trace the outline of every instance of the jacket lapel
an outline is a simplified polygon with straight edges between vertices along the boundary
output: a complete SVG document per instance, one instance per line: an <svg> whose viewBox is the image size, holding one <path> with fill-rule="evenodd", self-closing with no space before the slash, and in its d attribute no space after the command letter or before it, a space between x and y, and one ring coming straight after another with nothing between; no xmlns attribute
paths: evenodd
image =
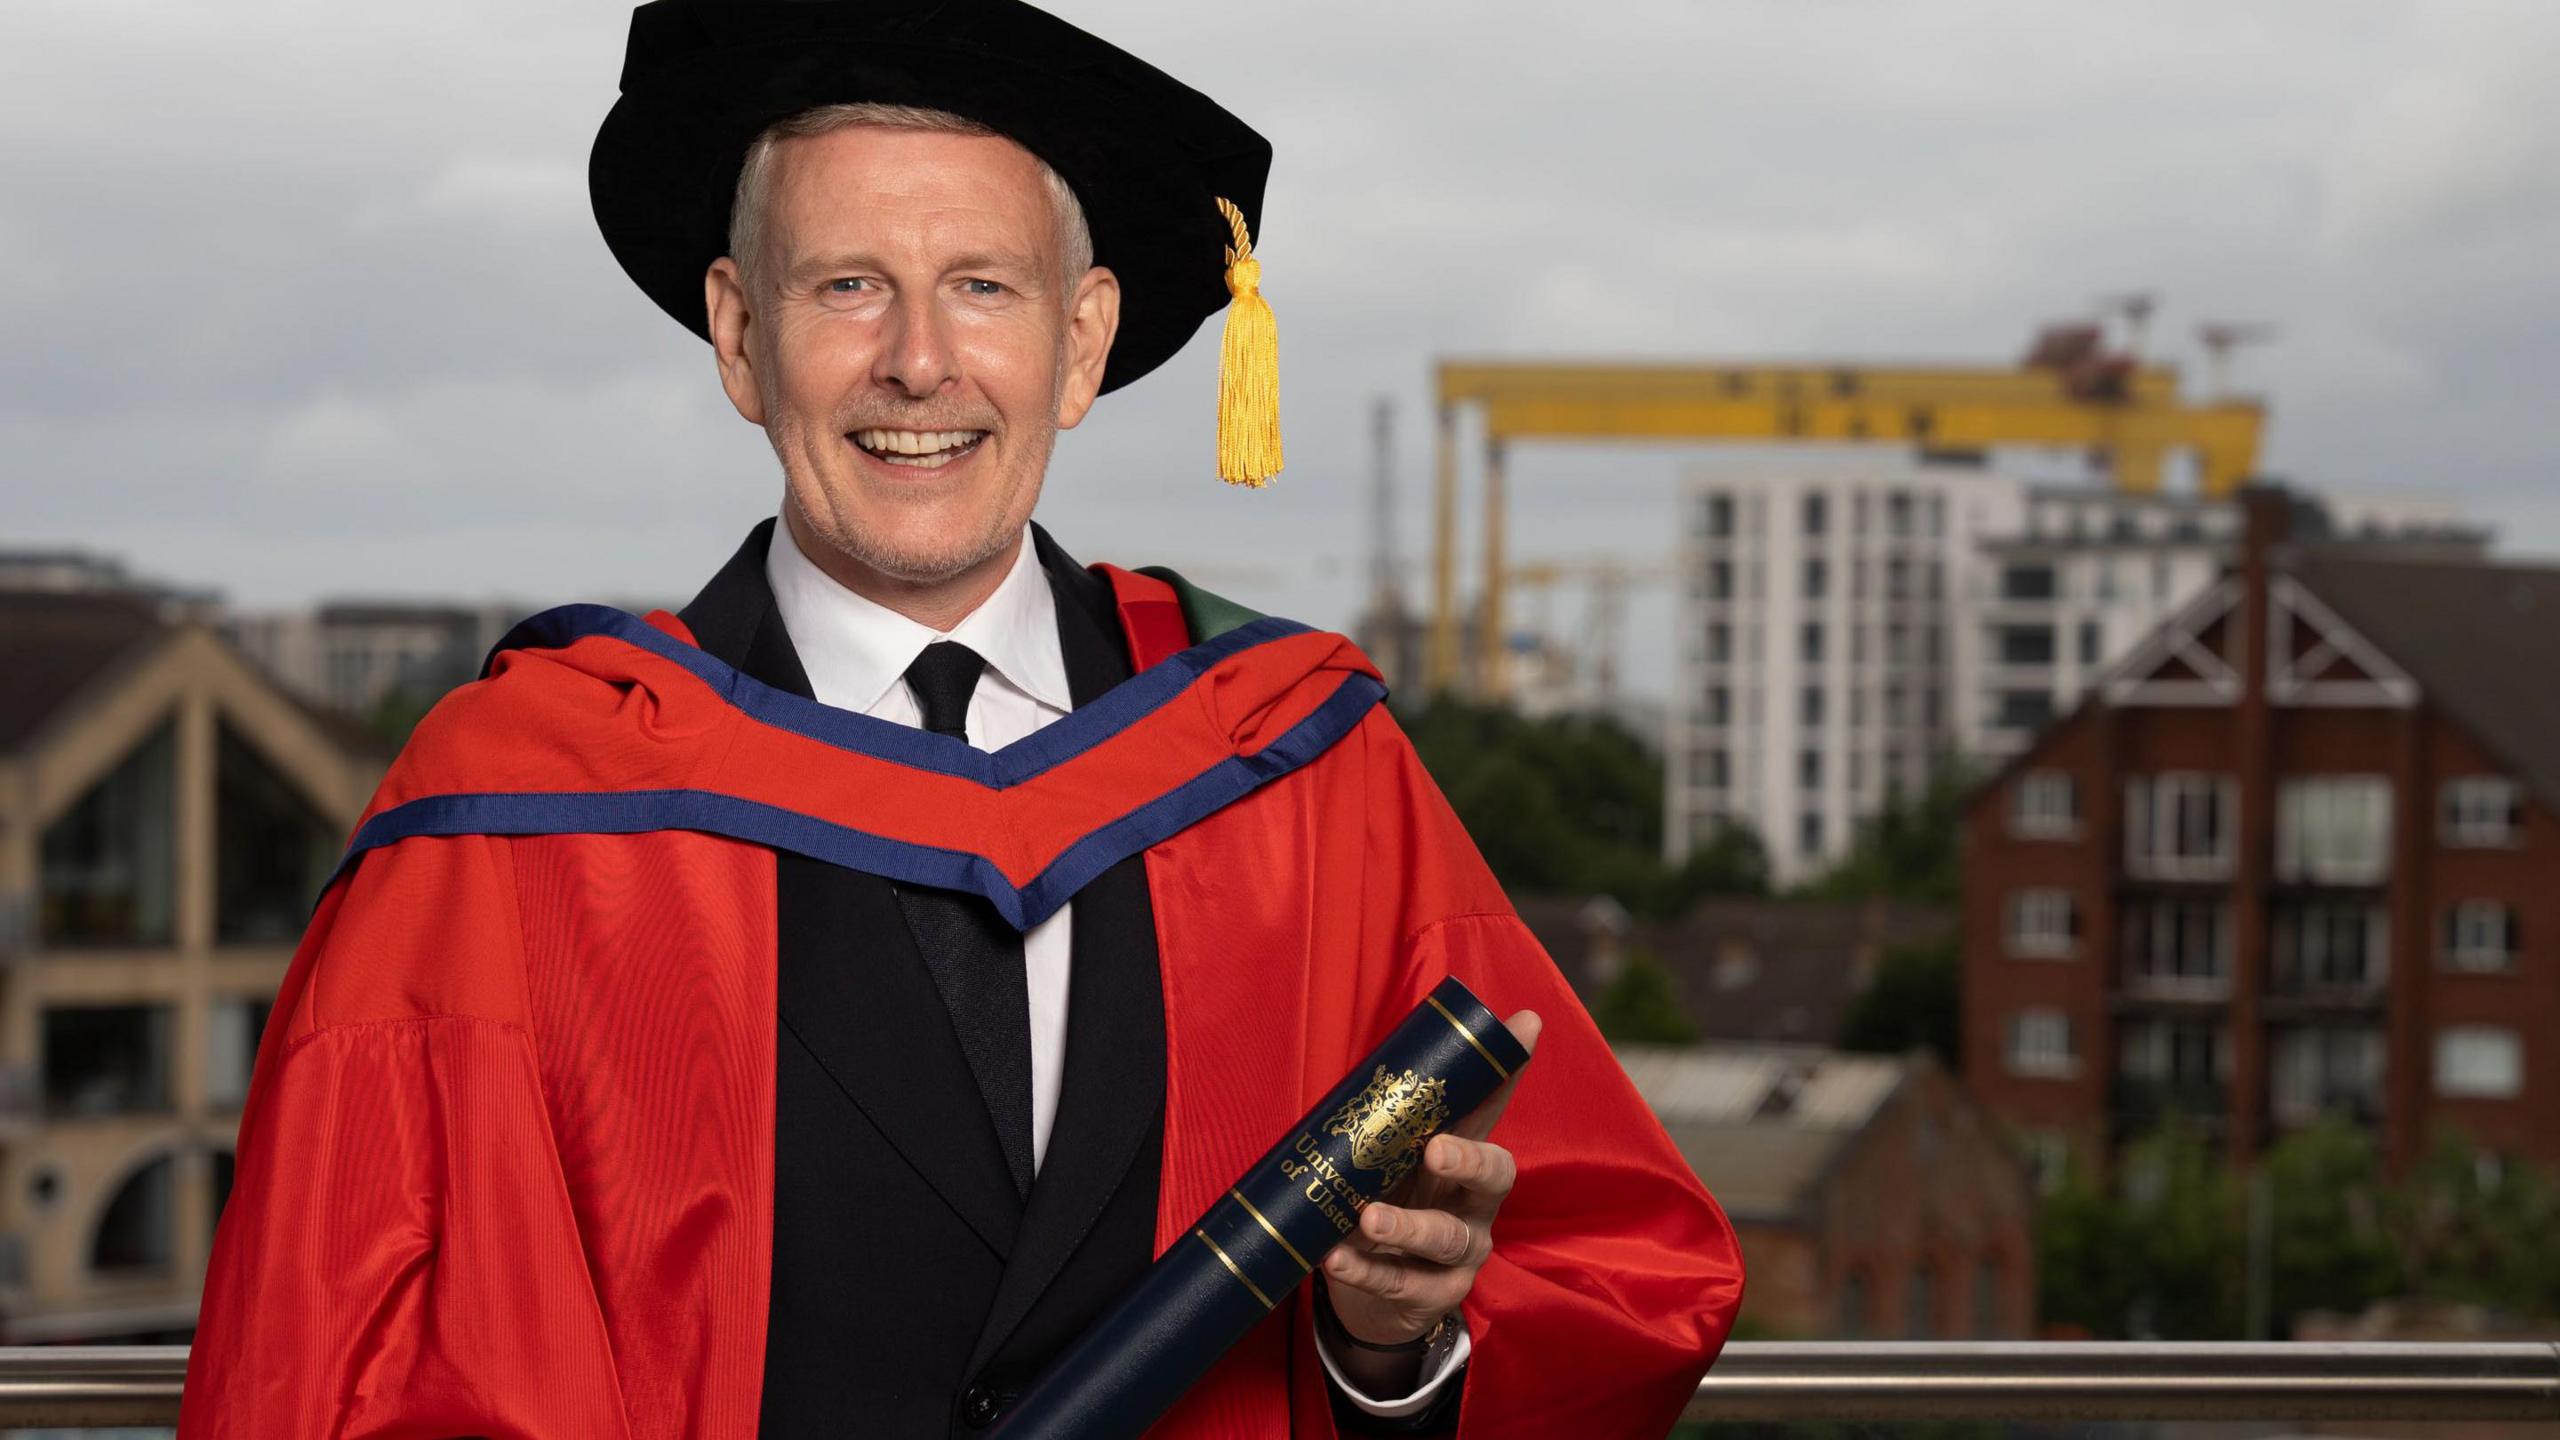
<svg viewBox="0 0 2560 1440"><path fill-rule="evenodd" d="M997 1255L1013 1251L1023 1207L944 1005L886 879L788 853L777 855L778 1043L803 1045L869 1123ZM773 602L763 566L776 521L766 520L682 615L702 649L767 684L810 699L813 692Z"/></svg>
<svg viewBox="0 0 2560 1440"><path fill-rule="evenodd" d="M974 1372L997 1354L1058 1277L1124 1183L1145 1183L1147 1215L1153 1215L1156 1156L1142 1153L1158 1141L1164 1093L1165 1043L1161 983L1152 909L1142 855L1124 859L1077 892L1072 903L1068 1034L1058 1109L1023 1222L970 1367ZM1131 674L1108 584L1073 561L1035 524L1033 537L1054 593L1072 703L1082 708ZM1129 1257L1132 1280L1150 1258L1142 1242Z"/></svg>

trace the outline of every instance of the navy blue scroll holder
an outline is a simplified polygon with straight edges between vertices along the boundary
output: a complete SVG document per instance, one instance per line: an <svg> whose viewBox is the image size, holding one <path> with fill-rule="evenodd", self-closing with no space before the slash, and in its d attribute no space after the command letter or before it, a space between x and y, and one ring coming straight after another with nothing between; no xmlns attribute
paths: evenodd
<svg viewBox="0 0 2560 1440"><path fill-rule="evenodd" d="M1179 1238L1116 1307L1042 1373L990 1432L998 1440L1103 1440L1140 1435L1295 1289L1356 1226L1358 1212L1417 1168L1427 1139L1477 1108L1530 1059L1517 1040L1462 982L1445 979Z"/></svg>

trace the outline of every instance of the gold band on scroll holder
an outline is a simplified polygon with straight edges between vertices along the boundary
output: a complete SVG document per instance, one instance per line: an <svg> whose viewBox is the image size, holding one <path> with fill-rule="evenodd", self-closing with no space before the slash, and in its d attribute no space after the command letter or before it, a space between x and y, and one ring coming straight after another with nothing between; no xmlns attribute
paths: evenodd
<svg viewBox="0 0 2560 1440"><path fill-rule="evenodd" d="M1425 995L1425 1000L1448 1021L1467 1042L1505 1080L1511 1079L1511 1072L1495 1058L1473 1032L1433 995Z"/></svg>
<svg viewBox="0 0 2560 1440"><path fill-rule="evenodd" d="M1271 1300L1237 1265L1219 1245L1201 1230L1195 1228L1195 1233L1223 1265L1268 1311L1276 1308Z"/></svg>
<svg viewBox="0 0 2560 1440"><path fill-rule="evenodd" d="M1230 1195L1267 1234L1300 1265L1303 1271L1311 1275L1312 1267L1307 1260L1239 1190L1231 1188Z"/></svg>

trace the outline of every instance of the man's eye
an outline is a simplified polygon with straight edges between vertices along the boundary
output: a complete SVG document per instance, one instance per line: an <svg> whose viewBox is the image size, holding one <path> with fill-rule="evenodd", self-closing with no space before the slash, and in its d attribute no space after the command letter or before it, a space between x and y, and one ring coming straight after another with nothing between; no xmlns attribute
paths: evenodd
<svg viewBox="0 0 2560 1440"><path fill-rule="evenodd" d="M870 283L865 277L843 277L828 282L827 289L832 293L844 294L857 293L852 287L868 285Z"/></svg>
<svg viewBox="0 0 2560 1440"><path fill-rule="evenodd" d="M970 279L963 282L970 295L991 296L1003 293L1005 287L998 282L982 279Z"/></svg>

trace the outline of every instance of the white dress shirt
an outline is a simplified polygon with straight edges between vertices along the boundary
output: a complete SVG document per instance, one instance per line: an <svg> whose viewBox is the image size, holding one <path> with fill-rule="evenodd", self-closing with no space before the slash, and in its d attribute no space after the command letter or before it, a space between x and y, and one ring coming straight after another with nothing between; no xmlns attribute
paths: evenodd
<svg viewBox="0 0 2560 1440"><path fill-rule="evenodd" d="M838 584L801 552L786 520L776 524L765 571L780 616L818 702L912 727L921 724L921 711L903 675L926 646L945 640L965 644L987 663L967 709L968 743L991 752L1026 737L1072 710L1052 591L1026 529L1013 564L989 598L948 632L938 632ZM1071 901L1024 934L1032 1082L1032 1157L1035 1173L1044 1154L1056 1113L1066 1041ZM1461 1367L1472 1347L1462 1331L1446 1362L1412 1394L1392 1401L1374 1401L1346 1382L1321 1340L1317 1351L1335 1382L1361 1408L1387 1418L1419 1412Z"/></svg>

